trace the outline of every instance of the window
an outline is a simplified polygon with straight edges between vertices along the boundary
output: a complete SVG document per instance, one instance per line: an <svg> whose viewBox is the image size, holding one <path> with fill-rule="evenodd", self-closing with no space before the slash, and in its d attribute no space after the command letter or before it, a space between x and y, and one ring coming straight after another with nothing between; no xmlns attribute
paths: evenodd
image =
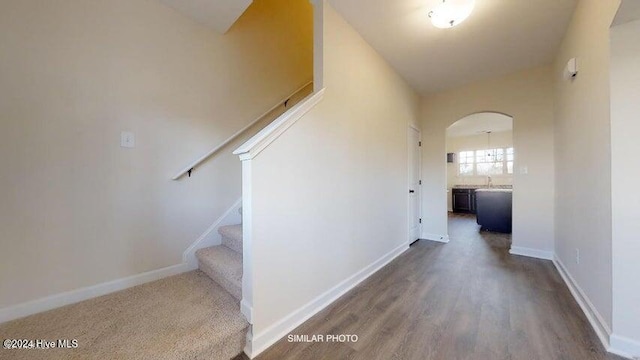
<svg viewBox="0 0 640 360"><path fill-rule="evenodd" d="M507 170L507 174L513 174L514 154L514 150L513 148L509 148L507 149L506 150L506 158Z"/></svg>
<svg viewBox="0 0 640 360"><path fill-rule="evenodd" d="M498 148L494 149L487 149L472 151L463 151L459 153L459 176L489 176L496 175L513 174L514 152L513 148Z"/></svg>
<svg viewBox="0 0 640 360"><path fill-rule="evenodd" d="M476 150L476 174L480 176L499 175L504 173L504 149L489 149L485 150Z"/></svg>
<svg viewBox="0 0 640 360"><path fill-rule="evenodd" d="M460 175L465 176L469 176L474 174L474 151L464 151L459 153L459 161Z"/></svg>

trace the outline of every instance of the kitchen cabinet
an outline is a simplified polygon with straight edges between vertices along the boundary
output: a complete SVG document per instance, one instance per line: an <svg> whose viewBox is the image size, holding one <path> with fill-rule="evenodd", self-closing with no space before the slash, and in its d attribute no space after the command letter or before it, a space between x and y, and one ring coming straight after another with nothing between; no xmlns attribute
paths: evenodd
<svg viewBox="0 0 640 360"><path fill-rule="evenodd" d="M511 233L512 229L512 189L478 189L477 194L478 207L477 216L477 222L483 229L496 232Z"/></svg>
<svg viewBox="0 0 640 360"><path fill-rule="evenodd" d="M476 213L476 198L475 189L457 189L455 187L452 191L452 208L453 212L464 213Z"/></svg>
<svg viewBox="0 0 640 360"><path fill-rule="evenodd" d="M476 214L476 208L477 210L476 203L477 205L476 198L476 193L475 189L472 189L470 194L471 200L471 213Z"/></svg>

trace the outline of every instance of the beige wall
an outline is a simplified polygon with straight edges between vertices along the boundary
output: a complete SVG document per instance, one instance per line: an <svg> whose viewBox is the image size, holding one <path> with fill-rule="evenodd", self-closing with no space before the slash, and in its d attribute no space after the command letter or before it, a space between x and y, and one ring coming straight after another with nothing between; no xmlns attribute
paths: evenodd
<svg viewBox="0 0 640 360"><path fill-rule="evenodd" d="M325 3L324 22L324 83L326 90L324 100L251 161L252 255L250 259L253 272L253 335L256 342L264 336L264 331L312 300L362 270L393 250L408 245L407 193L408 169L407 134L408 124L416 121L420 99L389 66L329 5Z"/></svg>
<svg viewBox="0 0 640 360"><path fill-rule="evenodd" d="M512 74L504 77L476 83L423 98L421 116L423 135L423 237L442 236L447 234L447 173L445 135L446 128L458 120L473 113L489 111L503 113L513 117L513 144L517 152L513 183L514 188L513 211L513 246L542 252L548 255L553 249L553 204L554 194L553 173L553 105L551 71L550 67L541 67ZM521 172L526 166L528 174Z"/></svg>
<svg viewBox="0 0 640 360"><path fill-rule="evenodd" d="M619 4L619 0L581 0L578 4L554 64L553 77L555 84L555 158L556 166L555 253L596 308L600 318L610 327L612 318L611 279L611 151L609 93L609 26ZM573 57L577 58L580 73L573 81L563 79L563 71L568 60ZM580 253L579 265L576 260L576 250Z"/></svg>
<svg viewBox="0 0 640 360"><path fill-rule="evenodd" d="M640 231L640 192L632 190L637 188L640 181L640 168L635 157L640 151L640 146L636 134L640 134L640 122L637 117L640 112L640 49L640 21L635 21L612 28L611 33L611 111L612 177L612 245L613 261L612 265L613 277L613 331L615 335L635 341L635 350L628 349L630 355L640 357L640 291L637 279L640 272L640 242L638 238ZM614 347L617 340L614 336L611 342Z"/></svg>
<svg viewBox="0 0 640 360"><path fill-rule="evenodd" d="M312 79L312 9L308 1L284 0L256 0L227 35L220 36L155 1L136 0L3 1L0 19L0 224L0 308L38 298L180 263L183 251L241 196L240 164L230 149L196 170L193 177L174 182L169 180L176 172L244 126L301 85ZM121 130L135 131L137 146L133 150L118 147Z"/></svg>

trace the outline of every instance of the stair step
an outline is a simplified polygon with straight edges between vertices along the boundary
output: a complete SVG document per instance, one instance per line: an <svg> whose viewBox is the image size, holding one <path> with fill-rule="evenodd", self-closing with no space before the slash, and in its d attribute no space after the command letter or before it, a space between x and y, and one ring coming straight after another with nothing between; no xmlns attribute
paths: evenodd
<svg viewBox="0 0 640 360"><path fill-rule="evenodd" d="M242 254L243 248L243 237L242 224L237 225L233 225L225 226L220 227L218 231L222 237L222 244L235 251Z"/></svg>
<svg viewBox="0 0 640 360"><path fill-rule="evenodd" d="M242 254L241 254L223 245L201 249L196 252L196 256L198 260L200 269L238 300L242 299Z"/></svg>
<svg viewBox="0 0 640 360"><path fill-rule="evenodd" d="M4 339L13 337L43 339L54 339L63 336L78 340L79 347L75 349L56 349L39 352L35 350L0 350L3 359L140 359L167 360L230 359L241 353L246 341L246 336L249 326L240 311L237 301L225 290L200 271L192 271L66 306L13 321L0 324L0 338Z"/></svg>

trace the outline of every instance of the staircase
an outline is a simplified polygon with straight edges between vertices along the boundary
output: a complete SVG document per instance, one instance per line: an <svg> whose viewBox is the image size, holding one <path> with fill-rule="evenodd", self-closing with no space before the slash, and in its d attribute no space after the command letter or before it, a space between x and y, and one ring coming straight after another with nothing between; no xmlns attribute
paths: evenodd
<svg viewBox="0 0 640 360"><path fill-rule="evenodd" d="M235 358L246 348L250 325L241 312L239 303L242 299L243 257L243 235L242 224L220 226L221 244L197 250L195 254L199 269L147 283L45 312L0 324L0 338L49 339L63 338L77 339L79 344L84 344L78 349L57 349L45 352L23 351L12 351L11 356L15 360L100 359L209 360L223 360ZM313 83L308 83L293 94L175 175L172 179L177 180L190 175L202 162L223 149L238 137L260 122L270 118L276 118L276 128L280 128L293 116L299 116L309 109L298 104L313 91ZM322 98L315 95L312 99L316 103ZM183 264L191 268L191 258ZM286 116L281 116L287 111L292 111Z"/></svg>
<svg viewBox="0 0 640 360"><path fill-rule="evenodd" d="M221 245L199 249L195 254L198 261L199 269L206 274L237 300L241 301L242 297L243 251L243 237L242 224L221 226L218 231L222 238ZM246 336L246 329L237 335L243 339L233 339L240 341L244 344ZM230 358L238 354L226 354ZM238 210L242 216L242 207Z"/></svg>
<svg viewBox="0 0 640 360"><path fill-rule="evenodd" d="M239 301L242 296L242 224L220 227L219 232L222 236L222 245L200 249L196 253L201 271L192 271L38 314L0 324L0 338L48 339L65 338L78 340L80 347L76 349L54 349L45 351L23 350L11 350L10 358L17 360L110 359L199 360L229 360L241 353L246 343L249 325L240 311Z"/></svg>
<svg viewBox="0 0 640 360"><path fill-rule="evenodd" d="M242 248L242 224L237 225L223 226L218 231L222 237L222 245L200 249L196 253L200 270L225 290L234 298L240 302L242 298L242 275L243 271ZM238 303L232 313L235 317L240 316L246 325L239 331L235 332L221 341L216 341L215 345L217 352L211 352L207 355L209 359L235 359L241 351L245 344L249 327L240 311ZM242 209L239 210L242 216ZM222 313L225 310L220 309Z"/></svg>
<svg viewBox="0 0 640 360"><path fill-rule="evenodd" d="M218 231L222 237L222 244L220 245L201 249L196 252L200 270L207 274L208 276L221 286L235 298L241 301L242 295L242 224L221 227Z"/></svg>

